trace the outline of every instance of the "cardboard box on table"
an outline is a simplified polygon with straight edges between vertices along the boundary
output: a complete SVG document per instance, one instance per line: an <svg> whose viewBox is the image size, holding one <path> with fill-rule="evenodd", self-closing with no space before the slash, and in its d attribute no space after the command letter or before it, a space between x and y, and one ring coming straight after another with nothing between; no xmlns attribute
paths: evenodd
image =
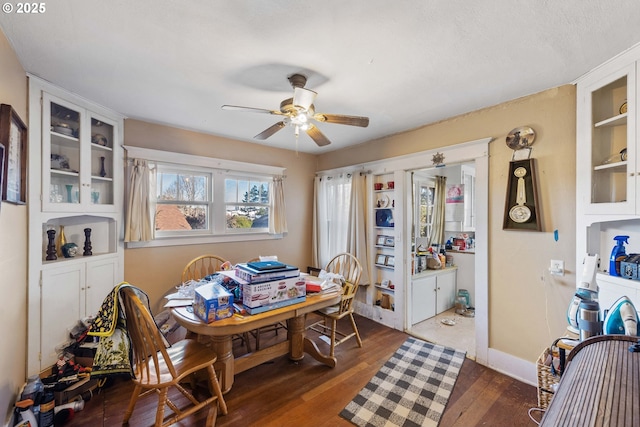
<svg viewBox="0 0 640 427"><path fill-rule="evenodd" d="M238 277L234 271L226 271L221 273L227 275L242 285L243 295L243 305L249 314L255 314L295 304L306 301L306 284L304 278L300 276L279 280L257 283L250 283Z"/></svg>
<svg viewBox="0 0 640 427"><path fill-rule="evenodd" d="M217 283L210 283L200 286L195 289L195 295L193 305L194 313L202 320L208 323L218 320L230 317L234 314L233 301L233 294L228 291L225 287Z"/></svg>

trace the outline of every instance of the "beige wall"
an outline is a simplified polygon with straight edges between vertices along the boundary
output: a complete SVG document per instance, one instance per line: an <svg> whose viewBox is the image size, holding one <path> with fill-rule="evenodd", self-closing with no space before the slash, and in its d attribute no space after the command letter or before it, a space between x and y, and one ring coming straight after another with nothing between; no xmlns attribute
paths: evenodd
<svg viewBox="0 0 640 427"><path fill-rule="evenodd" d="M154 307L158 307L164 293L180 282L181 271L188 261L202 254L216 254L235 263L245 261L260 255L277 254L283 261L306 268L311 259L311 220L314 173L316 169L315 156L311 155L228 139L129 119L125 121L125 145L135 146L196 155L282 167L286 168L286 179L284 183L287 212L288 234L282 239L214 244L130 249L125 249L125 280L146 290Z"/></svg>
<svg viewBox="0 0 640 427"><path fill-rule="evenodd" d="M575 289L575 110L575 87L568 85L447 120L402 134L396 135L355 147L318 156L318 169L323 170L427 150L490 136L494 138L490 145L489 184L489 348L532 362L553 339L563 334L566 327L566 308ZM543 232L502 231L508 170L512 152L504 143L510 129L526 125L532 127L537 133L532 156L536 160L539 202L541 210ZM548 276L550 259L564 260L567 273L564 277ZM554 241L553 232L558 229L559 241Z"/></svg>
<svg viewBox="0 0 640 427"><path fill-rule="evenodd" d="M10 415L17 392L24 382L26 369L26 324L27 288L27 209L25 205L19 206L4 202L0 206L0 262L2 302L0 313L0 325L2 325L2 344L0 348L0 412L0 419L4 424ZM27 121L27 82L25 72L14 53L3 33L0 30L0 103L10 104L26 124Z"/></svg>

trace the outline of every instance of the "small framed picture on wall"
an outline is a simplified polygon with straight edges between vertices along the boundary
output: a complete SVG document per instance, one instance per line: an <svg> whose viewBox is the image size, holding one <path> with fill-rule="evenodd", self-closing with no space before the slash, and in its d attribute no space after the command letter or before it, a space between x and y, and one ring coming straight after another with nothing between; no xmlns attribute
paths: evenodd
<svg viewBox="0 0 640 427"><path fill-rule="evenodd" d="M2 171L4 176L4 180L1 185L2 199L15 204L22 204L26 202L26 168L27 146L27 129L24 123L10 105L4 104L0 104L0 144L3 144L5 148L5 156Z"/></svg>
<svg viewBox="0 0 640 427"><path fill-rule="evenodd" d="M376 258L376 264L381 265L386 265L386 256L381 254L378 254Z"/></svg>

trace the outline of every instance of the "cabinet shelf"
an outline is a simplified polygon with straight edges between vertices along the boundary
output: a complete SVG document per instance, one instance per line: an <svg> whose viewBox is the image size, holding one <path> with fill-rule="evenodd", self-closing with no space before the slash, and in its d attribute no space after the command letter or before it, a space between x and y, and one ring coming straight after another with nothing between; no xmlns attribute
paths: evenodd
<svg viewBox="0 0 640 427"><path fill-rule="evenodd" d="M382 290L383 292L385 291L391 293L395 293L395 289L394 288L386 287L380 284L375 284L375 287Z"/></svg>
<svg viewBox="0 0 640 427"><path fill-rule="evenodd" d="M610 170L615 172L617 168L618 169L622 172L626 171L627 161L619 161L621 162L617 162L601 165L599 165L594 167L594 171L606 170Z"/></svg>
<svg viewBox="0 0 640 427"><path fill-rule="evenodd" d="M91 145L92 149L101 150L112 152L114 150L110 147L101 145L93 143L91 143Z"/></svg>
<svg viewBox="0 0 640 427"><path fill-rule="evenodd" d="M78 147L79 142L79 138L58 133L54 131L51 131L51 143L55 145L73 147Z"/></svg>
<svg viewBox="0 0 640 427"><path fill-rule="evenodd" d="M623 113L598 122L594 124L595 128L603 127L622 126L627 124L627 113Z"/></svg>
<svg viewBox="0 0 640 427"><path fill-rule="evenodd" d="M79 172L70 170L52 169L51 170L51 174L54 175L68 176L73 177L77 177L79 176Z"/></svg>
<svg viewBox="0 0 640 427"><path fill-rule="evenodd" d="M60 257L59 256L57 260L43 261L42 266L42 271L47 270L51 268L56 268L62 265L70 265L87 262L89 260L99 260L103 258L115 257L117 254L108 252L99 253L93 252L92 256L83 256L82 253L83 250L81 245L79 244L77 256L69 258Z"/></svg>
<svg viewBox="0 0 640 427"><path fill-rule="evenodd" d="M390 270L394 270L394 267L393 266L389 266L381 264L375 264L376 267L381 268L387 269Z"/></svg>

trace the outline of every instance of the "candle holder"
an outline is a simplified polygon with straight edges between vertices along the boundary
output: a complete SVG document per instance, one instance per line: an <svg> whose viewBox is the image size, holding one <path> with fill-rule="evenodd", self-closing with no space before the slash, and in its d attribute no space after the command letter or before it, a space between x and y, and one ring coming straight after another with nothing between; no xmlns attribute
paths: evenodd
<svg viewBox="0 0 640 427"><path fill-rule="evenodd" d="M91 256L92 254L92 248L90 239L91 235L91 228L85 228L84 231L85 237L83 256Z"/></svg>
<svg viewBox="0 0 640 427"><path fill-rule="evenodd" d="M46 260L49 261L55 260L57 259L55 242L55 237L56 231L54 230L48 230L47 233L48 239L48 243L46 253Z"/></svg>

